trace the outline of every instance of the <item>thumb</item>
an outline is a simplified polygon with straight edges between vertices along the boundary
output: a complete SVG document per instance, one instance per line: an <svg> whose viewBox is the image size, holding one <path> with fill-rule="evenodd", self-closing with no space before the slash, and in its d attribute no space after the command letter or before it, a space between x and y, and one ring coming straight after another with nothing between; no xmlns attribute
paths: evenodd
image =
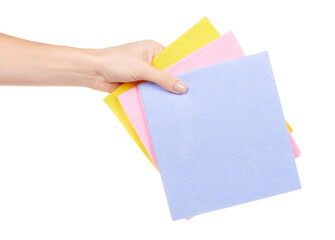
<svg viewBox="0 0 335 240"><path fill-rule="evenodd" d="M181 94L185 93L187 91L187 87L186 84L174 76L164 71L158 69L150 65L149 64L146 70L143 75L143 80L145 80L153 82L157 84L161 87L169 91L174 93Z"/></svg>

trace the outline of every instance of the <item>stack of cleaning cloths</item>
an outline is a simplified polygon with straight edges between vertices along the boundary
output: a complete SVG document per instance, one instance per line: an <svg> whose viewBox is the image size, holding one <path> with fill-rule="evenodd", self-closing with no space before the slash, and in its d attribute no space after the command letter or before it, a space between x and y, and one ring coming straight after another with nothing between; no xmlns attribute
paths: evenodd
<svg viewBox="0 0 335 240"><path fill-rule="evenodd" d="M104 100L118 118L133 139L160 173L173 220L187 218L207 212L299 189L300 183L294 159L301 154L291 134L292 130L284 118L268 54L267 52L246 56L232 32L220 35L207 18L204 18L157 55L152 62L153 66L174 75L186 83L188 90L185 94L179 95L168 92L152 83L124 83L108 96Z"/></svg>

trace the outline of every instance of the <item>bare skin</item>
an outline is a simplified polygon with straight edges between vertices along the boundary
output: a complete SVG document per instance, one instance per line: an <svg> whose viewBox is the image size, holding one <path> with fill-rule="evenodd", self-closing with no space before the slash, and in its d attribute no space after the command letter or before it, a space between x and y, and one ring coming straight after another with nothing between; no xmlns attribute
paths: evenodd
<svg viewBox="0 0 335 240"><path fill-rule="evenodd" d="M141 81L142 80L154 82L170 92L181 94L186 92L187 87L183 82L172 75L151 66L152 58L165 48L160 44L151 40L146 40L109 48L99 49L84 49L62 46L52 45L29 41L2 34L0 34L0 86L69 86L86 87L106 92L112 92L123 82Z"/></svg>

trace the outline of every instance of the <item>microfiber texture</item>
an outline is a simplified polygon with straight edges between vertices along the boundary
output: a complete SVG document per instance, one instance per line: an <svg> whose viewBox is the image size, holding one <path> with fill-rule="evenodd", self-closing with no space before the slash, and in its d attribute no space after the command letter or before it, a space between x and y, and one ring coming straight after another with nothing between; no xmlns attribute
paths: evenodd
<svg viewBox="0 0 335 240"><path fill-rule="evenodd" d="M143 83L139 86L147 121L171 214L173 220L181 219L224 208L299 189L300 183L296 167L288 130L284 118L268 54L264 52L184 73L177 76L187 84L189 88L187 94L179 95L170 93L151 83Z"/></svg>

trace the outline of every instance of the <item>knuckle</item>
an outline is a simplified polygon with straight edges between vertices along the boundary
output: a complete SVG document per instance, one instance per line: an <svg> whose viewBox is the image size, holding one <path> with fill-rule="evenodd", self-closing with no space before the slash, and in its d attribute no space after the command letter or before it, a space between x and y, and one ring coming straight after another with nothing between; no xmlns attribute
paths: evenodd
<svg viewBox="0 0 335 240"><path fill-rule="evenodd" d="M164 46L157 42L153 40L145 40L146 43L148 47L154 50L154 52L159 52L164 49Z"/></svg>
<svg viewBox="0 0 335 240"><path fill-rule="evenodd" d="M142 40L144 41L140 41L143 47L142 55L143 53L143 58L147 63L151 63L154 56L155 56L163 50L164 48L161 44L153 40Z"/></svg>
<svg viewBox="0 0 335 240"><path fill-rule="evenodd" d="M145 43L149 45L154 45L159 44L155 41L150 39L148 39L144 40Z"/></svg>

